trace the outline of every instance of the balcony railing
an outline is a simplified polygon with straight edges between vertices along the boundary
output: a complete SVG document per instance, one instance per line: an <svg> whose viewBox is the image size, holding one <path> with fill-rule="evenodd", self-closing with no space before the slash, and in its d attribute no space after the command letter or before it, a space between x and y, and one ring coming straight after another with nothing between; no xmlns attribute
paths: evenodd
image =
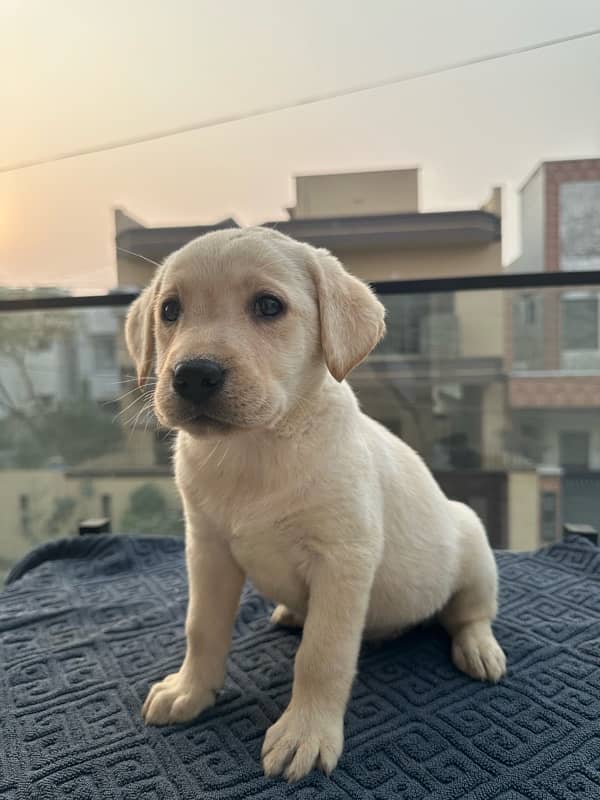
<svg viewBox="0 0 600 800"><path fill-rule="evenodd" d="M600 340L600 272L487 276L380 283L374 285L388 311L388 335L366 362L353 372L350 378L364 409L413 446L428 463L448 495L471 504L484 519L494 546L526 549L558 537L562 521L600 526ZM0 493L4 532L0 546L0 570L5 570L28 549L52 537L76 534L81 520L92 517L110 518L113 531L181 534L184 527L170 466L172 433L159 429L135 387L134 372L124 346L123 323L132 292L80 298L62 293L9 295L0 291Z"/></svg>

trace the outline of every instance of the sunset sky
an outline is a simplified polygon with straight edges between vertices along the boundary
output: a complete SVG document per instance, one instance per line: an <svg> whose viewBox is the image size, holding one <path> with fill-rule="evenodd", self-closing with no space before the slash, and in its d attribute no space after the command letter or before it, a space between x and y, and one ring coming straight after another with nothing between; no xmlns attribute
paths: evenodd
<svg viewBox="0 0 600 800"><path fill-rule="evenodd" d="M112 207L121 206L147 224L211 223L231 214L244 224L279 218L294 200L292 175L315 172L421 165L422 211L480 206L495 183L505 185L505 263L519 253L517 189L540 160L600 155L600 36L586 39L335 100L122 149L0 174L0 284L62 283L82 289L99 289L115 285ZM210 2L183 0L1 0L0 5L0 167L237 112L429 68L600 27L599 0L477 0L371 0L267 0Z"/></svg>

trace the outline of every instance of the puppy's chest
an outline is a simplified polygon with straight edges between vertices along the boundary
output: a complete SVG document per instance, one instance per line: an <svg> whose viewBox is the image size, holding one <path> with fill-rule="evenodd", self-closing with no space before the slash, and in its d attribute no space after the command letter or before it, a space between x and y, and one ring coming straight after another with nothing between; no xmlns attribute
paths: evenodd
<svg viewBox="0 0 600 800"><path fill-rule="evenodd" d="M286 518L265 519L262 523L250 522L236 526L230 535L230 545L233 556L258 590L272 600L284 603L300 613L305 609L311 561L310 550L306 546L303 534L301 520Z"/></svg>

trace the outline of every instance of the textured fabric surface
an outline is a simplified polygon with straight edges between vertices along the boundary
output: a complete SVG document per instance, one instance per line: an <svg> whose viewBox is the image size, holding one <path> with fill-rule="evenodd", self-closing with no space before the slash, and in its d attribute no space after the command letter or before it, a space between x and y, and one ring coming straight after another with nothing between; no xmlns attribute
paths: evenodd
<svg viewBox="0 0 600 800"><path fill-rule="evenodd" d="M294 786L263 776L258 758L264 732L283 710L290 695L293 661L300 635L271 627L266 602L247 586L236 623L225 688L216 706L191 725L147 729L140 719L140 705L150 684L179 666L184 651L183 622L187 595L182 542L168 538L89 537L53 543L35 551L14 570L0 600L0 799L21 800L150 800L250 798L354 798L546 800L600 797L600 550L579 539L532 554L498 553L501 576L501 613L495 631L509 658L509 676L496 687L475 683L456 671L449 660L449 640L436 626L419 630L383 647L364 647L346 721L346 747L340 763L330 779L316 772Z"/></svg>

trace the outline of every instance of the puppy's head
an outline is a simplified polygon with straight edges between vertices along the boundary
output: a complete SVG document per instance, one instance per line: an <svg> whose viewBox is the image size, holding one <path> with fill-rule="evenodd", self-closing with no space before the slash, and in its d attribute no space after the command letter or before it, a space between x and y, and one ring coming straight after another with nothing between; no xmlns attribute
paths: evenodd
<svg viewBox="0 0 600 800"><path fill-rule="evenodd" d="M163 425L201 435L246 428L273 427L322 384L326 369L340 382L373 348L384 333L384 308L366 285L346 272L339 261L326 251L315 249L266 228L219 231L203 236L171 255L129 310L126 325L126 341L137 370L139 384L143 385L154 368L158 377L154 397L156 414Z"/></svg>

